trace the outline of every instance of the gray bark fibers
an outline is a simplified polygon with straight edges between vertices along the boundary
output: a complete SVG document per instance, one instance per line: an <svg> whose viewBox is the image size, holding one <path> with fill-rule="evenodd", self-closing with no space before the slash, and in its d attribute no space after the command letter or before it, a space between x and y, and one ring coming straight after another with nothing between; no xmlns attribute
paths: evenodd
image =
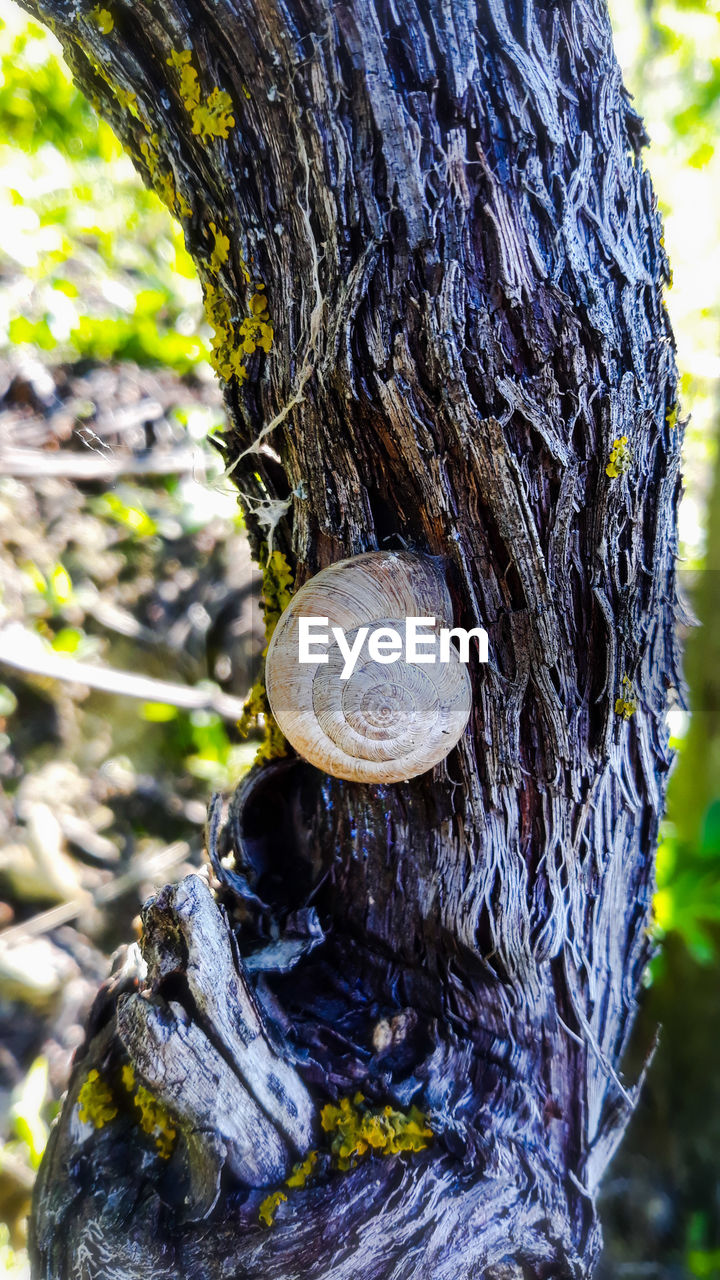
<svg viewBox="0 0 720 1280"><path fill-rule="evenodd" d="M228 915L196 915L167 890L147 912L145 998L127 964L102 993L40 1176L33 1214L34 1275L51 1280L141 1277L387 1280L589 1276L600 1245L594 1194L637 1096L621 1069L648 952L654 851L670 759L664 713L679 684L674 570L680 453L673 340L662 297L668 271L655 198L641 152L646 139L621 80L602 0L112 0L113 30L103 35L88 3L32 0L32 10L58 33L81 85L98 100L149 180L171 174L189 245L206 286L229 298L236 333L261 281L275 335L271 349L248 353L248 380L229 382L226 448L257 551L270 544L287 555L298 581L348 554L399 547L442 558L459 625L488 628L491 663L475 670L471 728L441 767L409 783L379 788L337 781L291 760L257 769L224 816L214 809L209 837ZM321 1105L360 1089L373 1103L423 1109L436 1136L425 1152L364 1159L344 1174L329 1168L279 1206L271 1229L258 1224L258 1204L282 1168L308 1150L300 1120L289 1122L286 1100L312 1101L315 1146ZM174 1114L182 1140L165 1172L128 1119L89 1131L77 1121L77 1092L93 1064L109 1079L127 1057ZM205 102L215 87L229 93L235 122L225 137L194 134L171 53L190 49ZM222 1029L251 1005L261 1030L242 1056ZM286 1070L279 1111L261 1103L273 1059ZM207 1097L210 1079L225 1099L246 1098L247 1118ZM628 437L619 474L606 474L615 440ZM228 262L212 264L216 231L229 236Z"/></svg>

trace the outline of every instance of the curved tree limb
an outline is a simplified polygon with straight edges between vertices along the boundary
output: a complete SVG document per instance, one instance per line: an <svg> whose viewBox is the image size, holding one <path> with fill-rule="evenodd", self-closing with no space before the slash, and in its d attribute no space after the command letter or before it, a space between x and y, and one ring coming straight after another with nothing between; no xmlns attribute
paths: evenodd
<svg viewBox="0 0 720 1280"><path fill-rule="evenodd" d="M623 88L602 0L511 1L293 0L118 0L105 35L87 6L37 0L30 7L58 31L73 69L181 218L220 332L230 426L225 445L258 551L272 539L302 580L328 563L368 549L406 545L443 563L458 625L488 628L492 663L475 675L472 725L454 753L432 773L393 787L359 787L280 761L252 774L223 825L216 813L214 865L244 967L199 1019L188 1002L193 956L203 951L201 921L169 894L151 916L151 999L115 980L101 1000L40 1180L34 1211L35 1275L245 1277L549 1277L589 1275L600 1243L593 1196L637 1096L621 1068L648 955L654 850L670 758L664 714L680 683L674 625L679 450L673 341L661 294L668 270L654 195L641 156L645 135ZM259 1225L256 1180L305 1147L273 1113L265 1151L249 1154L248 1135L271 1114L256 1091L270 1061L281 1060L313 1100L308 1114L359 1089L374 1106L421 1107L436 1137L428 1150L363 1160L342 1174L326 1156L315 1179L280 1203L271 1230ZM123 1060L118 1033L190 1135L217 1125L217 1141L184 1146L185 1179L151 1161L126 1169L139 1140L118 1122L75 1135L72 1118L84 1074L97 1061L111 1073ZM254 1041L265 1065L233 1069L232 1089L251 1100L235 1128L204 1093L186 1097L182 1076L205 1054L210 1079L228 1060L233 1007L246 1025L252 1000L262 1001L284 1049L260 1031ZM228 95L235 124L203 137L176 60L189 51L205 110L215 90ZM270 352L256 344L239 376L231 366L257 290L266 298L274 334ZM165 1204L172 1181L205 1210L222 1160L220 1196L209 1217L193 1222ZM178 1062L151 1062L150 1046L178 1045ZM227 260L219 261L217 232L228 237ZM286 1084L300 1111L301 1086ZM621 469L611 461L626 436Z"/></svg>

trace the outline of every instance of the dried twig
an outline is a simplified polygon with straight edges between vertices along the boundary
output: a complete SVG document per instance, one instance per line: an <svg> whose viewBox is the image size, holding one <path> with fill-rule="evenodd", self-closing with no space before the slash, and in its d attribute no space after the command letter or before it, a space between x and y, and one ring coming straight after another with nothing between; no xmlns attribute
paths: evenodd
<svg viewBox="0 0 720 1280"><path fill-rule="evenodd" d="M212 710L227 721L236 721L242 716L244 704L243 700L224 693L215 686L199 687L181 685L147 676L95 665L87 662L62 656L46 648L40 637L19 624L12 623L0 630L0 663L31 674L83 685L99 691L149 702L155 702L187 710Z"/></svg>
<svg viewBox="0 0 720 1280"><path fill-rule="evenodd" d="M206 459L198 449L181 449L139 457L130 453L116 453L105 455L90 451L83 453L66 450L55 453L35 449L6 448L0 451L0 474L17 478L31 478L54 477L82 481L110 480L125 475L165 475L198 472L204 474Z"/></svg>

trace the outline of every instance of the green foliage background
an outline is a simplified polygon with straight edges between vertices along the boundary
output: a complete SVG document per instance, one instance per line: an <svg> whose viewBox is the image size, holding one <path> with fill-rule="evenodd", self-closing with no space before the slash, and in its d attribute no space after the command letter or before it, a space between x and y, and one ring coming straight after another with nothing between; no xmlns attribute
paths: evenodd
<svg viewBox="0 0 720 1280"><path fill-rule="evenodd" d="M74 85L54 35L28 18L11 0L0 0L0 286L0 356L27 353L52 365L76 363L80 369L107 361L130 361L212 381L200 285L180 227L153 192L146 189L117 138ZM113 543L141 574L149 565L142 552L149 538L166 537L171 526L191 535L218 514L236 529L241 523L231 486L214 486L205 504L196 492L180 494L174 477L147 485L125 480L90 500L91 511L114 529ZM24 566L29 589L26 607L37 629L48 636L54 649L84 658L98 649L81 628L66 625L69 608L79 588L65 564ZM193 752L183 760L207 781L227 782L226 763L234 776L238 766L217 717L196 715L191 722L171 709L144 706L146 723L181 720L178 732ZM207 409L190 401L174 413L194 442L208 439L223 421L219 407ZM222 472L218 461L211 474Z"/></svg>
<svg viewBox="0 0 720 1280"><path fill-rule="evenodd" d="M114 134L71 83L55 37L3 0L1 14L0 159L4 180L0 189L1 263L3 287L0 302L0 343L30 343L57 360L80 356L99 359L126 358L142 363L159 362L183 374L207 359L207 348L201 332L201 291L179 227L153 192L146 190Z"/></svg>
<svg viewBox="0 0 720 1280"><path fill-rule="evenodd" d="M656 929L660 950L647 975L648 992L641 1019L638 1055L660 1019L667 1030L640 1109L608 1182L606 1198L607 1246L602 1276L720 1277L720 1090L713 1045L720 1031L720 471L718 396L720 362L720 0L613 0L611 6L619 58L653 143L647 158L661 202L675 282L667 300L678 341L683 417L689 417L685 453L686 494L681 515L682 582L703 626L688 635L686 665L692 714L675 708L671 726L679 752L658 859ZM207 334L203 326L200 288L179 228L153 193L146 191L113 133L71 83L55 40L7 0L0 0L0 307L0 357L25 350L47 362L131 360L141 365L160 364L184 376L207 377ZM217 716L189 717L152 705L144 709L145 723L161 727L149 748L170 755L170 768L190 770L204 787L236 778L249 757L233 745ZM173 485L158 483L156 494L125 484L95 498L95 514L122 530L121 548L130 562L145 539L162 537ZM83 655L92 644L82 625L68 624L67 607L75 587L65 564L48 571L29 565L28 612L56 649ZM36 1167L50 1114L45 1067L36 1061L10 1104L12 1130L0 1157ZM13 1251L9 1228L0 1229L0 1275L25 1276L23 1249ZM0 713L12 735L15 700L9 687L0 685ZM181 500L171 513L190 532L198 513ZM194 415L194 433L200 437L217 425L217 414ZM227 521L237 518L225 502Z"/></svg>

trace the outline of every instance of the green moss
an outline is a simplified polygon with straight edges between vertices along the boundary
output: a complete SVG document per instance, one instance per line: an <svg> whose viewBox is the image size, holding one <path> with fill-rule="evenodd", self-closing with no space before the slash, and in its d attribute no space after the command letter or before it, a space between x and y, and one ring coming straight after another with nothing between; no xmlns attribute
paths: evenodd
<svg viewBox="0 0 720 1280"><path fill-rule="evenodd" d="M261 602L264 616L266 642L262 657L266 656L270 640L281 615L293 596L293 573L284 554L274 550L262 560L263 582ZM270 711L263 675L255 683L245 704L243 715L238 725L240 732L246 735L257 725L259 717L263 717L265 729L264 738L256 756L256 762L287 756L287 743Z"/></svg>
<svg viewBox="0 0 720 1280"><path fill-rule="evenodd" d="M263 575L262 603L265 624L266 654L268 645L280 617L289 604L294 594L294 583L293 572L283 552L273 550L262 565Z"/></svg>

